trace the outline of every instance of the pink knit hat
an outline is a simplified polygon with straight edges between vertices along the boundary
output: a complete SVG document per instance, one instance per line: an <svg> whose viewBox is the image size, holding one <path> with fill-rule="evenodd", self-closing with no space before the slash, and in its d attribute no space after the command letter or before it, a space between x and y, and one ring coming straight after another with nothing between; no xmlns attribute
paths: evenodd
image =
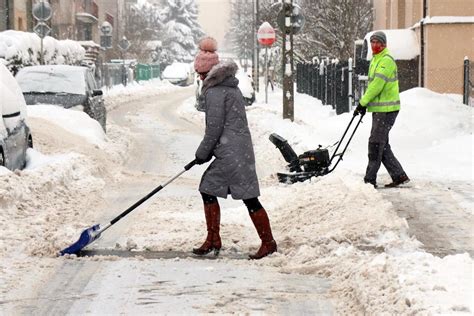
<svg viewBox="0 0 474 316"><path fill-rule="evenodd" d="M200 50L195 59L194 64L195 71L200 74L204 74L209 72L213 66L219 63L219 58L216 52L217 48L217 43L215 39L211 37L205 37L200 41L199 46Z"/></svg>

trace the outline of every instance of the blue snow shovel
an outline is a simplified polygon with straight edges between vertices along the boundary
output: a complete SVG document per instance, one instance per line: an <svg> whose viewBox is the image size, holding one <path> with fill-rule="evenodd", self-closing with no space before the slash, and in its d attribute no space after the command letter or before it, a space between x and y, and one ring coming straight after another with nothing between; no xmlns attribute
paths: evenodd
<svg viewBox="0 0 474 316"><path fill-rule="evenodd" d="M184 169L165 183L159 186L152 191L147 195L138 201L116 217L109 223L102 227L102 225L98 224L84 230L81 234L79 238L75 243L68 247L60 251L61 256L68 254L77 254L85 247L100 237L102 233L116 223L121 219L127 215L144 202L184 173L185 172L193 167L197 163L195 159L188 164L184 168Z"/></svg>

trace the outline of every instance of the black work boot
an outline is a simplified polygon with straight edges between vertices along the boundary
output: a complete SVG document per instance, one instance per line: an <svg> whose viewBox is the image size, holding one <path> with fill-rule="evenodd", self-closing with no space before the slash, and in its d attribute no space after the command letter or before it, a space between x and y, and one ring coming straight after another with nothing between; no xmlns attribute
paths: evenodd
<svg viewBox="0 0 474 316"><path fill-rule="evenodd" d="M406 174L403 175L393 180L392 183L386 184L385 187L388 188L393 188L398 186L404 184L408 183L410 180Z"/></svg>
<svg viewBox="0 0 474 316"><path fill-rule="evenodd" d="M368 184L366 183L372 184L374 188L377 188L378 187L375 180L372 180L364 179L364 183Z"/></svg>

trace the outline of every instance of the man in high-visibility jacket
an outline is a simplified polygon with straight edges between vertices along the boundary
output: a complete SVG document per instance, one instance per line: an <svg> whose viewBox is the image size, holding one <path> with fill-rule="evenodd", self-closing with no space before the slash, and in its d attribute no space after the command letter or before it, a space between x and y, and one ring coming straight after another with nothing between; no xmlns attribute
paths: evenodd
<svg viewBox="0 0 474 316"><path fill-rule="evenodd" d="M394 124L400 109L400 102L397 69L396 63L386 47L387 42L385 33L378 31L371 35L370 40L373 57L370 64L368 76L368 85L367 89L354 112L354 116L359 114L364 115L366 111L372 112L372 127L368 147L368 156L369 160L364 179L364 183L369 183L377 188L377 173L382 163L392 178L392 183L385 185L387 187L394 187L409 182L410 180L392 151L389 142L389 134L390 130Z"/></svg>

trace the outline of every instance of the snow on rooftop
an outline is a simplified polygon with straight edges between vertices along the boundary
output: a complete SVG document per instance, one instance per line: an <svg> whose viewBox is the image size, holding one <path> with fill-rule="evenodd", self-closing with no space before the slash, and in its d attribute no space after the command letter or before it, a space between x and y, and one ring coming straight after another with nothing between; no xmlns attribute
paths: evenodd
<svg viewBox="0 0 474 316"><path fill-rule="evenodd" d="M469 23L474 23L474 16L437 16L431 17L429 16L424 19L424 24L450 24Z"/></svg>
<svg viewBox="0 0 474 316"><path fill-rule="evenodd" d="M393 57L397 60L410 60L420 55L420 46L419 41L416 34L414 30L408 29L393 29L389 30L375 30L378 31L382 31L386 34L387 38L387 46ZM366 34L364 39L367 43L369 48L367 54L367 60L370 60L372 57L372 53L370 47L370 37L375 31Z"/></svg>

